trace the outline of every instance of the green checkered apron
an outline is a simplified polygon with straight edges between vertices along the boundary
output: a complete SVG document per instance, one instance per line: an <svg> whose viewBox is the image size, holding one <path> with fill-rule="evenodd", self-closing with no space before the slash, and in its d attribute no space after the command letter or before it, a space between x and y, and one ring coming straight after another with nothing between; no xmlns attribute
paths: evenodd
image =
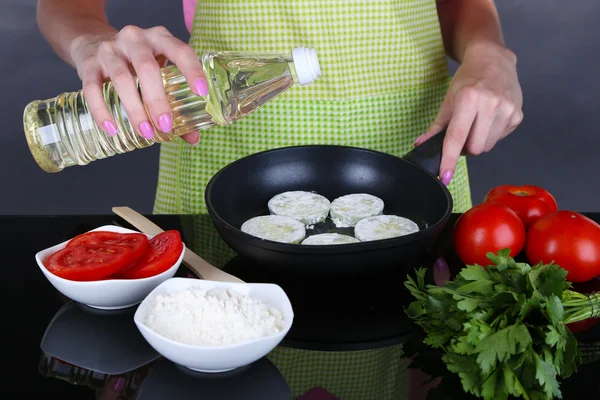
<svg viewBox="0 0 600 400"><path fill-rule="evenodd" d="M228 127L214 127L203 132L199 145L191 146L179 139L161 145L160 168L154 212L158 214L205 214L204 189L211 177L220 169L239 158L267 149L304 144L339 144L366 148L401 156L412 149L414 141L432 122L446 93L450 79L441 36L435 0L198 0L191 42L197 52L226 50L289 53L294 47L305 46L316 49L323 75L309 86L295 86L243 119ZM400 346L385 349L355 352L316 352L278 347L269 357L282 372L296 396L315 386L322 386L341 399L406 399L406 371ZM223 265L233 252L212 235L212 226L194 227L194 248L215 265ZM466 161L461 158L449 189L453 195L456 211L464 211L471 207Z"/></svg>
<svg viewBox="0 0 600 400"><path fill-rule="evenodd" d="M266 0L199 0L190 44L199 52L225 50L289 53L295 46L315 47L323 75L310 85L303 87L297 85L265 105L261 109L228 127L215 127L203 132L199 146L190 146L180 139L161 145L160 169L155 206L155 213L202 213L206 211L203 196L205 186L217 171L231 162L249 154L278 147L306 144L335 144L357 146L401 156L410 151L415 140L434 119L448 87L449 75L439 25L435 0L306 0L302 1ZM465 158L461 158L450 187L457 211L467 210L471 204Z"/></svg>

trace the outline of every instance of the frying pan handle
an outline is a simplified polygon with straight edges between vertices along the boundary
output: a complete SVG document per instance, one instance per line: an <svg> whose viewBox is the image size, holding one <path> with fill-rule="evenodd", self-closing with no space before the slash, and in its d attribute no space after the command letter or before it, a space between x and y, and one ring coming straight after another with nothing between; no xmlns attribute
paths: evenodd
<svg viewBox="0 0 600 400"><path fill-rule="evenodd" d="M424 168L437 178L441 162L443 142L446 134L446 127L442 131L437 134L413 149L402 157L404 159L420 166Z"/></svg>

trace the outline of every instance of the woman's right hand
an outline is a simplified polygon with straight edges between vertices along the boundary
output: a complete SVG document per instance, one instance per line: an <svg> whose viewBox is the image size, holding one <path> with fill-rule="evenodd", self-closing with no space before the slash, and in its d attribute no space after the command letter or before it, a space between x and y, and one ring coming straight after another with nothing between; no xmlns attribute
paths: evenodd
<svg viewBox="0 0 600 400"><path fill-rule="evenodd" d="M138 134L148 139L154 136L154 126L166 133L172 131L173 121L170 107L166 96L160 71L167 59L177 66L185 78L192 92L203 97L208 94L207 82L198 57L192 47L176 38L165 27L156 27L145 29L133 26L126 26L118 32L84 36L75 41L71 51L71 55L83 84L83 93L96 124L112 137L117 133L117 127L109 111L103 96L103 85L107 80L111 80L133 127ZM192 132L181 137L191 144L197 144L200 138L198 132ZM151 122L145 110L134 81L136 74L139 78L142 95L149 111Z"/></svg>

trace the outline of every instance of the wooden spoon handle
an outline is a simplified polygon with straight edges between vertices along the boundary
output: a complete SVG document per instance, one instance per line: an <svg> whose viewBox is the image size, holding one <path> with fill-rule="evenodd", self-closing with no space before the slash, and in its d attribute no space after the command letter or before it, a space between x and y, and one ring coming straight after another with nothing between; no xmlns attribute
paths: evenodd
<svg viewBox="0 0 600 400"><path fill-rule="evenodd" d="M186 266L197 274L201 278L207 280L240 283L244 283L242 280L215 267L210 264L192 251L186 246L183 261ZM164 230L142 215L128 207L113 207L112 211L119 216L142 232L149 235L156 235L164 231Z"/></svg>

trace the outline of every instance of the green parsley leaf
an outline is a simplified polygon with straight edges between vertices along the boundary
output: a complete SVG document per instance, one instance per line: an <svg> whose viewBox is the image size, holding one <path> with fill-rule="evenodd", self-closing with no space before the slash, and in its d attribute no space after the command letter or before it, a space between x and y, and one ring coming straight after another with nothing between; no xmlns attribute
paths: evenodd
<svg viewBox="0 0 600 400"><path fill-rule="evenodd" d="M464 298L457 303L457 308L463 311L467 312L471 312L475 310L479 305L479 300L472 298Z"/></svg>
<svg viewBox="0 0 600 400"><path fill-rule="evenodd" d="M546 311L548 315L550 321L554 326L558 325L562 323L564 315L564 308L560 299L556 295L552 294L546 298Z"/></svg>
<svg viewBox="0 0 600 400"><path fill-rule="evenodd" d="M477 281L490 280L490 275L487 270L487 269L481 266L475 265L473 266L468 266L464 268L460 271L459 276L466 280L471 281Z"/></svg>
<svg viewBox="0 0 600 400"><path fill-rule="evenodd" d="M502 372L499 372L499 369L497 369L483 382L482 389L482 396L487 399L491 399L506 400L508 397L508 392L504 385L504 381Z"/></svg>
<svg viewBox="0 0 600 400"><path fill-rule="evenodd" d="M422 345L436 348L445 366L459 378L464 391L487 400L507 398L511 396L535 400L549 400L560 395L558 378L565 378L573 374L581 362L581 354L574 336L565 325L565 321L573 322L587 318L600 308L600 294L589 297L570 291L571 285L566 279L566 271L555 264L538 264L533 266L515 262L507 248L495 254L487 254L491 264L485 267L474 265L463 268L457 276L442 286L425 284L425 268L418 269L413 277L408 277L405 285L415 300L404 311L424 331Z"/></svg>
<svg viewBox="0 0 600 400"><path fill-rule="evenodd" d="M520 323L516 325L512 325L497 332L485 338L476 345L476 350L479 354L476 360L481 369L484 374L488 374L496 365L498 361L503 362L512 355L525 351L526 347L531 345L532 339L526 327Z"/></svg>
<svg viewBox="0 0 600 400"><path fill-rule="evenodd" d="M543 390L546 396L550 399L554 397L559 398L563 398L557 382L556 377L557 373L553 366L536 355L535 357L536 361L536 378Z"/></svg>

